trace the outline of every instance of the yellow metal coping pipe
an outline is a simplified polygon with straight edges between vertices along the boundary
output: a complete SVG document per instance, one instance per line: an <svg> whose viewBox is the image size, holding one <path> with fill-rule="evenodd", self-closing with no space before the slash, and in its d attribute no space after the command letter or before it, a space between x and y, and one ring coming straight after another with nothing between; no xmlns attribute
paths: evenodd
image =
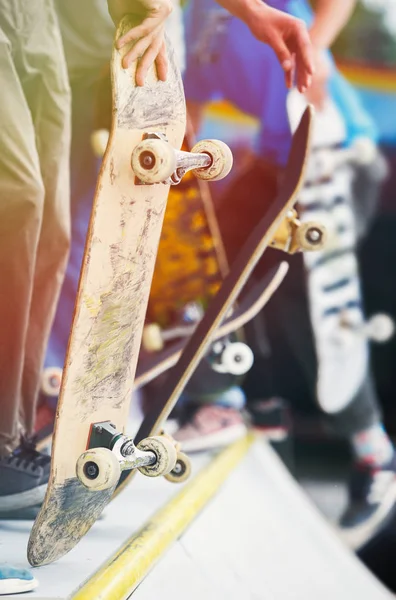
<svg viewBox="0 0 396 600"><path fill-rule="evenodd" d="M184 531L208 502L247 453L255 438L253 432L225 449L183 487L181 491L151 518L146 522L144 526L128 539L126 543L72 596L72 600L123 600L129 597L165 551Z"/></svg>

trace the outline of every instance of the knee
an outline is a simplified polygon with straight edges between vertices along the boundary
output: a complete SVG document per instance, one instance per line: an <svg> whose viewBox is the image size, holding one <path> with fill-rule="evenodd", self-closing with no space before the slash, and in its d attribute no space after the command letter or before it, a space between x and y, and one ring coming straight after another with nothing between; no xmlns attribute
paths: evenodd
<svg viewBox="0 0 396 600"><path fill-rule="evenodd" d="M4 193L3 187L3 198L9 195L9 205L14 215L19 215L19 220L22 220L28 227L30 223L38 221L41 225L43 214L45 198L45 190L41 178L26 177L21 179L18 184L15 180L15 185L9 190L9 194ZM2 187L0 184L0 192Z"/></svg>

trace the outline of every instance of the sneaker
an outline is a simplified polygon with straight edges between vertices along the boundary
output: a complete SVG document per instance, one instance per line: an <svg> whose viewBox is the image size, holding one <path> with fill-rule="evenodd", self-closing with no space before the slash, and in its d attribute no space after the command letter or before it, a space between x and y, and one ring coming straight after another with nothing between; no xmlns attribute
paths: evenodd
<svg viewBox="0 0 396 600"><path fill-rule="evenodd" d="M38 582L27 569L19 569L2 565L0 568L0 595L14 594L32 591L34 589L38 586Z"/></svg>
<svg viewBox="0 0 396 600"><path fill-rule="evenodd" d="M26 437L22 437L20 445L9 455L0 459L0 512L15 511L39 504L41 504L44 498L50 472L50 456L37 451L35 441Z"/></svg>
<svg viewBox="0 0 396 600"><path fill-rule="evenodd" d="M281 442L288 439L291 431L291 417L288 403L284 400L280 398L275 397L267 400L259 400L249 403L247 408L251 417L253 423L253 427L263 433L268 440L275 442Z"/></svg>
<svg viewBox="0 0 396 600"><path fill-rule="evenodd" d="M191 418L183 424L177 432L173 436L175 440L181 443L182 450L188 453L219 448L227 445L246 435L247 429L240 412L232 408L212 405L207 405L197 408Z"/></svg>
<svg viewBox="0 0 396 600"><path fill-rule="evenodd" d="M396 501L396 454L389 463L380 467L375 467L365 464L356 464L352 472L349 487L349 504L340 521L341 535L344 540L352 549L357 550L361 548L375 536L386 524L393 511Z"/></svg>

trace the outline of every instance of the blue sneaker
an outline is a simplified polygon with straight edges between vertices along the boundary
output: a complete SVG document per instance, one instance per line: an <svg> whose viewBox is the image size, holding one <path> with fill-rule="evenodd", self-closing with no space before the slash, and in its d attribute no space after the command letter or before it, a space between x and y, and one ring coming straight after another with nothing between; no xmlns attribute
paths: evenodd
<svg viewBox="0 0 396 600"><path fill-rule="evenodd" d="M14 594L32 591L34 589L39 585L37 581L28 570L15 568L4 565L0 567L0 595Z"/></svg>
<svg viewBox="0 0 396 600"><path fill-rule="evenodd" d="M341 536L352 549L359 550L364 546L378 533L384 528L393 515L396 502L396 454L391 461L385 465L378 467L365 464L355 464L352 470L349 487L349 504L340 521L341 531Z"/></svg>

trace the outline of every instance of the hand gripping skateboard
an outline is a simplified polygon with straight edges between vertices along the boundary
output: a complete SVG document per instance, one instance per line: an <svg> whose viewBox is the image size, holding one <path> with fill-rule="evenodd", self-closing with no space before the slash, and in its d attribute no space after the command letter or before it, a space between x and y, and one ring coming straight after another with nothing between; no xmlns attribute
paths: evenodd
<svg viewBox="0 0 396 600"><path fill-rule="evenodd" d="M218 178L227 174L232 162L232 155L224 144L211 141L204 152L192 154L180 152L186 125L185 102L181 78L168 43L169 72L167 82L158 81L153 67L148 75L146 85L140 88L135 85L135 64L125 71L121 65L124 50L114 49L112 58L113 118L111 133L99 176L92 209L72 326L60 391L53 441L50 479L44 503L32 529L28 549L28 558L32 565L45 564L58 558L70 550L93 524L111 498L123 467L153 462L154 453L135 451L132 443L128 452L121 436L117 445L119 452L103 448L97 450L100 468L93 492L81 483L83 476L92 474L95 465L79 459L86 449L92 434L101 431L92 424L109 420L121 433L125 429L153 271L170 183L176 182L188 169L196 169L199 176ZM176 451L170 441L154 441L153 445L162 447L164 458L157 471L164 472L175 465ZM117 36L121 36L133 23L125 16L118 29Z"/></svg>

